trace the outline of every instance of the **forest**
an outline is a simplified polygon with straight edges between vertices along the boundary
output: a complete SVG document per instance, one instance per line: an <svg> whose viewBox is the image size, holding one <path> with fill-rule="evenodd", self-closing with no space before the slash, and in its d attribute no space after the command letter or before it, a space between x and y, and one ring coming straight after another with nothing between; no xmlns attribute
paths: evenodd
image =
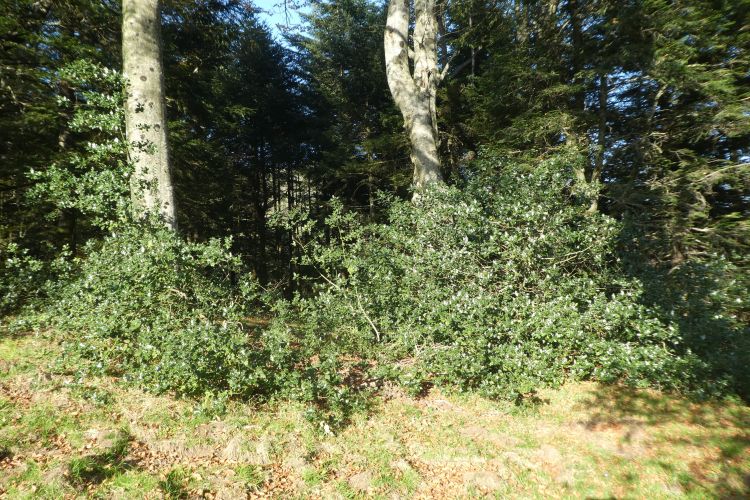
<svg viewBox="0 0 750 500"><path fill-rule="evenodd" d="M0 0L0 499L100 495L119 498L356 497L452 498L468 496L671 497L729 498L750 493L750 70L750 0ZM392 425L420 433L397 419L445 404L475 413L486 441L490 408L503 408L517 419L504 432L526 433L550 415L582 412L565 404L588 396L597 393L586 414L597 433L603 419L630 437L634 420L658 426L683 425L684 441L651 437L656 456L675 453L670 486L640 470L594 484L584 468L561 470L587 451L549 443L537 435L544 457L517 451L482 451L503 470L454 470L410 455L368 458L388 472L346 462L349 450ZM303 432L306 452L290 463L289 437L266 462L231 454L233 486L209 481L206 472L161 459L161 475L134 467L136 451L156 442L123 408L141 398L171 407L173 433L257 415L256 427L279 426L275 433ZM107 448L71 459L67 449L88 439L85 428L113 418L107 411L123 416ZM520 469L549 478L550 490L525 490ZM707 454L700 466L682 465L676 443ZM61 425L55 416L74 408L92 420ZM421 415L438 429L453 416ZM459 477L425 489L430 476ZM63 472L53 481L45 475L58 461Z"/></svg>

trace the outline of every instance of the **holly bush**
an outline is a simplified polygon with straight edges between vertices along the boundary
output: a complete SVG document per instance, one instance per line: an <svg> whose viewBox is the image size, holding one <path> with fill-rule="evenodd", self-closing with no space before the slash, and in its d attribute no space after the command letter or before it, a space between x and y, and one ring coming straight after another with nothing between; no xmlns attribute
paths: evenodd
<svg viewBox="0 0 750 500"><path fill-rule="evenodd" d="M541 386L557 385L570 378L703 391L723 390L729 383L725 376L708 377L709 365L686 347L678 322L671 321L645 298L644 283L626 272L617 251L622 224L606 215L589 212L591 191L575 184L579 156L564 153L537 163L512 161L486 151L462 186L439 186L424 192L417 203L388 199L388 217L386 222L366 224L336 201L323 229L314 223L302 224L303 263L316 283L313 296L296 300L306 335L335 341L339 348L388 366L404 366L400 379L420 379L475 390L494 397L516 398Z"/></svg>

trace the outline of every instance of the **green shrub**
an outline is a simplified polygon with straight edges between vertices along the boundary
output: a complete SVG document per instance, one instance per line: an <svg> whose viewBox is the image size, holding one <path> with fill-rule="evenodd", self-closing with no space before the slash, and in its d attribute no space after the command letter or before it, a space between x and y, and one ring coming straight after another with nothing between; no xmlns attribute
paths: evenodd
<svg viewBox="0 0 750 500"><path fill-rule="evenodd" d="M46 315L48 324L64 334L66 350L65 364L81 372L107 372L155 392L171 392L201 399L200 412L220 414L229 398L264 400L275 397L295 398L311 404L311 419L330 425L342 423L361 400L352 397L344 384L343 363L335 356L328 355L311 339L305 339L281 321L265 329L247 326L246 318L261 308L262 298L256 284L248 279L238 258L229 252L229 242L188 243L172 232L156 224L152 226L128 226L98 242L90 242L85 251L86 257L75 260L70 276L55 294ZM290 312L279 306L278 313L285 318Z"/></svg>
<svg viewBox="0 0 750 500"><path fill-rule="evenodd" d="M71 112L71 118L66 124L67 130L74 139L53 162L41 170L29 169L26 173L30 186L24 197L23 203L33 207L51 221L56 221L65 213L75 214L80 220L79 238L109 230L122 224L130 217L129 183L128 178L132 168L127 162L126 143L121 140L124 134L123 82L120 73L88 60L77 60L61 67L53 77L71 87L71 98L60 96L58 106ZM19 312L22 307L30 305L25 320L34 315L30 308L40 309L43 301L60 286L64 286L70 270L70 249L53 244L57 236L48 241L38 241L45 235L31 232L34 237L21 238L18 244L13 243L0 245L0 315ZM12 326L25 327L26 322Z"/></svg>
<svg viewBox="0 0 750 500"><path fill-rule="evenodd" d="M67 125L70 132L80 139L70 146L51 164L40 170L30 169L27 175L32 182L27 201L42 208L47 219L54 220L67 210L81 215L82 220L96 228L110 230L128 219L130 212L129 179L132 168L127 159L127 143L122 140L124 133L124 88L122 75L118 72L88 60L82 59L64 65L56 76L75 90L73 98L60 97L60 106L71 110L72 116Z"/></svg>
<svg viewBox="0 0 750 500"><path fill-rule="evenodd" d="M671 388L704 388L708 366L684 348L678 324L664 320L656 309L645 304L643 283L625 274L615 251L621 224L605 215L587 213L591 194L577 188L573 168L580 159L566 154L534 165L518 164L486 153L463 187L439 187L425 192L418 204L391 200L386 224L362 224L359 218L336 203L323 231L311 223L301 226L308 235L303 262L319 279L313 299L297 299L298 317L306 336L325 339L343 351L388 365L410 358L417 363L400 363L415 374L424 373L432 381L477 390L491 396L515 398L542 385L556 385L569 378L614 381Z"/></svg>
<svg viewBox="0 0 750 500"><path fill-rule="evenodd" d="M644 283L644 301L659 311L661 316L679 331L682 339L678 351L682 354L688 353L701 359L708 369L704 380L725 384L726 388L750 400L750 343L750 276L730 260L718 254L711 255L707 260L689 260L677 266L653 265L631 251L628 255L628 271Z"/></svg>
<svg viewBox="0 0 750 500"><path fill-rule="evenodd" d="M67 348L87 367L123 374L125 378L156 391L173 391L180 394L201 396L209 392L243 396L272 393L278 384L276 374L286 369L283 345L270 346L261 335L243 325L243 320L258 298L255 285L243 279L238 259L230 254L226 243L215 241L204 244L187 243L168 230L157 227L129 227L87 247L86 258L77 261L77 271L58 295L50 315L53 325L68 334Z"/></svg>
<svg viewBox="0 0 750 500"><path fill-rule="evenodd" d="M45 298L49 290L55 287L58 278L66 274L69 270L68 258L69 254L65 248L56 258L51 260L44 260L31 255L27 249L22 248L13 242L0 248L0 317L19 312L26 306L34 304Z"/></svg>
<svg viewBox="0 0 750 500"><path fill-rule="evenodd" d="M709 358L711 339L699 350L695 340L717 324L704 319L737 291L723 291L712 301L695 294L696 304L685 299L675 316L654 299L667 278L642 279L619 260L617 248L625 226L605 215L587 213L592 193L578 188L573 180L577 157L562 155L531 166L485 154L463 186L428 189L416 204L385 197L387 222L366 224L336 201L324 226L293 213L286 222L295 227L302 256L301 266L312 284L291 301L276 300L269 304L275 319L265 328L249 327L245 318L267 302L230 251L228 242L190 243L159 225L128 225L100 241L88 243L84 258L74 260L68 279L52 290L53 302L48 314L50 324L65 333L70 365L113 373L154 391L170 391L202 399L201 412L220 412L229 398L260 399L287 397L312 403L308 415L326 431L345 422L352 411L365 407L368 394L385 378L397 380L415 394L429 383L445 384L522 402L540 386L554 386L568 379L620 382L713 394L742 387L740 364L738 336L742 313L730 311L719 354ZM696 287L702 287L695 276L685 277Z"/></svg>
<svg viewBox="0 0 750 500"><path fill-rule="evenodd" d="M15 244L8 244L0 253L0 316L17 311L24 304L37 297L38 291L38 278L44 268L44 262L31 257L26 250L20 248Z"/></svg>

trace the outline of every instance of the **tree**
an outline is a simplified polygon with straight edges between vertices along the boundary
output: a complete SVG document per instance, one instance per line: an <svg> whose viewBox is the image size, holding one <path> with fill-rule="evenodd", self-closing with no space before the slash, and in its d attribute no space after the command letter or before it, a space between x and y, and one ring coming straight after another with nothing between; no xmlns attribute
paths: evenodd
<svg viewBox="0 0 750 500"><path fill-rule="evenodd" d="M412 36L413 48L409 49L409 3L405 0L390 0L384 36L385 62L388 84L392 95L404 118L404 125L411 142L411 158L414 168L413 179L416 199L420 191L429 185L443 182L437 144L438 136L436 106L436 94L441 75L438 71L437 46L437 35L438 27L435 0L415 0L414 5L416 20ZM413 73L410 68L409 55L413 53Z"/></svg>
<svg viewBox="0 0 750 500"><path fill-rule="evenodd" d="M136 215L143 216L151 213L161 216L169 227L176 229L176 212L169 155L161 48L160 19L160 0L123 0L123 27L122 40L123 72L127 82L126 115L126 130L131 160L135 166L131 181L131 196Z"/></svg>
<svg viewBox="0 0 750 500"><path fill-rule="evenodd" d="M162 15L163 57L169 127L169 142L175 195L179 201L178 214L180 233L190 240L199 241L232 236L232 252L243 257L261 283L290 279L291 232L269 222L274 213L299 205L309 205L320 185L311 172L318 167L317 151L331 150L307 136L314 127L316 134L323 128L311 125L308 117L313 113L310 95L304 88L305 77L297 75L292 52L275 41L267 27L259 21L251 4L247 1L182 0L164 4Z"/></svg>
<svg viewBox="0 0 750 500"><path fill-rule="evenodd" d="M384 7L365 0L327 0L314 4L304 18L309 26L303 35L294 39L298 54L300 77L307 91L306 99L314 122L314 150L322 152L316 159L316 166L309 171L309 178L318 184L324 199L334 196L341 197L349 207L367 210L371 218L376 215L375 193L378 189L405 192L411 183L411 176L407 169L408 145L404 138L401 116L386 85L382 33L386 12Z"/></svg>
<svg viewBox="0 0 750 500"><path fill-rule="evenodd" d="M74 255L80 243L99 231L92 222L90 211L85 213L75 198L86 189L79 177L89 171L74 160L92 144L100 144L104 132L100 126L96 131L73 130L76 114L89 105L85 96L89 91L102 99L114 95L98 81L89 83L83 88L77 86L81 60L111 69L119 67L119 12L113 0L64 2L25 0L4 3L0 24L0 131L0 221L0 246L14 241L38 256L50 255L66 244Z"/></svg>
<svg viewBox="0 0 750 500"><path fill-rule="evenodd" d="M541 2L505 1L481 8L481 14L469 11L469 1L452 9L453 31L461 34L454 42L454 51L468 51L472 45L485 47L477 64L476 79L467 80L461 89L465 109L451 112L463 117L472 144L492 144L512 155L540 157L559 147L578 148L586 157L577 170L578 184L587 186L592 197L591 210L626 218L651 242L648 252L652 260L672 267L691 260L710 260L718 252L746 261L748 234L748 190L750 185L748 99L748 61L750 38L742 28L747 22L748 2L568 0ZM472 26L469 12L482 21Z"/></svg>

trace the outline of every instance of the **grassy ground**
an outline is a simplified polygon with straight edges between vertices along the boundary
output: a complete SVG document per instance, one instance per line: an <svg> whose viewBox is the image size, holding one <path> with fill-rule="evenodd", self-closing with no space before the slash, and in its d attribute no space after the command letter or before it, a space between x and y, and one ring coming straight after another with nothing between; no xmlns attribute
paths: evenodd
<svg viewBox="0 0 750 500"><path fill-rule="evenodd" d="M424 498L524 497L655 498L744 498L750 494L750 408L734 403L694 403L655 392L575 383L558 390L542 392L540 404L527 409L470 396L444 394L436 390L421 399L410 398L395 389L384 390L370 415L360 415L337 435L325 434L304 419L303 408L291 403L260 409L245 405L232 406L220 419L197 412L195 402L150 395L103 378L82 381L52 373L48 366L59 353L52 342L32 335L17 337L0 336L0 498L67 498L92 496L110 498L333 498L337 497Z"/></svg>

